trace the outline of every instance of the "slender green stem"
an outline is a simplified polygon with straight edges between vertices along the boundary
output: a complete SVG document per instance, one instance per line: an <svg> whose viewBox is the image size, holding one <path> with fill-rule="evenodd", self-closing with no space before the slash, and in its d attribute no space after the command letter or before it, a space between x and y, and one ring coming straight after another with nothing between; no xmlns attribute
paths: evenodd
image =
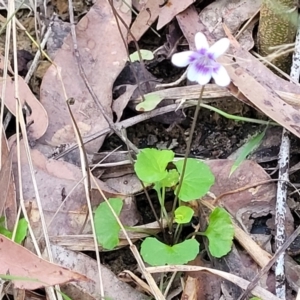
<svg viewBox="0 0 300 300"><path fill-rule="evenodd" d="M201 100L203 95L204 89L205 86L202 86L197 104L195 111L193 120L190 132L186 150L185 153L183 166L182 171L180 175L180 178L179 183L173 204L172 213L172 218L171 220L173 224L174 215L174 213L178 200L178 195L179 195L183 180L187 162L188 156L189 156L192 142L193 135L195 130L197 120L201 105Z"/></svg>
<svg viewBox="0 0 300 300"><path fill-rule="evenodd" d="M163 185L162 187L161 200L161 209L164 214L164 217L167 221L168 226L169 230L170 233L172 230L172 222L173 222L171 218L170 219L167 211L165 207L165 197L166 189Z"/></svg>
<svg viewBox="0 0 300 300"><path fill-rule="evenodd" d="M182 226L181 224L177 224L177 226L175 230L174 239L174 244L177 244L179 240L179 237L182 231Z"/></svg>
<svg viewBox="0 0 300 300"><path fill-rule="evenodd" d="M166 187L162 186L162 190L161 195L162 201L161 205L163 205L164 207L165 201L165 188Z"/></svg>
<svg viewBox="0 0 300 300"><path fill-rule="evenodd" d="M167 222L170 232L171 232L172 228L172 219L171 221L166 210L165 205L164 207L165 201L165 187L160 187L156 189L155 189L157 193L161 208L161 219L163 219L164 218Z"/></svg>
<svg viewBox="0 0 300 300"><path fill-rule="evenodd" d="M259 124L268 125L280 126L278 123L274 122L267 121L263 120L249 118L233 115L229 114L215 107L202 103L199 105L204 108L206 108L212 111L216 112L221 115L228 119L239 121L247 122Z"/></svg>
<svg viewBox="0 0 300 300"><path fill-rule="evenodd" d="M176 227L174 234L174 238L173 241L174 239L174 244L176 244L177 240L177 238L179 230L180 224L177 224Z"/></svg>

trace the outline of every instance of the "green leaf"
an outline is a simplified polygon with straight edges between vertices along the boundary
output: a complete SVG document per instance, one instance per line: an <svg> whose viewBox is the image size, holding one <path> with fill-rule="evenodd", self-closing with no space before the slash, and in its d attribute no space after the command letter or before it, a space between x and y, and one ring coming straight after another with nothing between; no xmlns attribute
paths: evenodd
<svg viewBox="0 0 300 300"><path fill-rule="evenodd" d="M10 239L12 238L12 232L8 230L3 226L0 226L0 234L1 234Z"/></svg>
<svg viewBox="0 0 300 300"><path fill-rule="evenodd" d="M144 101L140 103L136 106L136 110L141 112L150 111L154 109L164 98L165 97L159 96L157 92L154 92L144 95Z"/></svg>
<svg viewBox="0 0 300 300"><path fill-rule="evenodd" d="M27 234L28 225L27 221L23 218L18 221L18 223L15 238L15 240L14 241L20 245L25 238ZM13 233L5 228L4 225L4 219L1 218L0 221L0 233L10 239L12 239L12 237Z"/></svg>
<svg viewBox="0 0 300 300"><path fill-rule="evenodd" d="M189 223L191 220L193 216L194 212L192 208L185 206L179 206L175 211L175 217L174 219L176 223L181 224Z"/></svg>
<svg viewBox="0 0 300 300"><path fill-rule="evenodd" d="M21 218L18 223L16 233L15 239L14 241L19 244L23 243L22 242L25 238L27 234L28 224L25 218Z"/></svg>
<svg viewBox="0 0 300 300"><path fill-rule="evenodd" d="M267 127L266 128L263 132L258 134L252 138L245 144L239 149L239 155L238 157L231 168L230 175L229 175L230 177L233 173L246 158L251 153L256 149L257 149L261 142L265 134Z"/></svg>
<svg viewBox="0 0 300 300"><path fill-rule="evenodd" d="M215 182L215 178L211 171L209 166L202 162L196 159L188 158L187 161L185 172L180 192L178 196L180 200L186 202L194 200L200 198L206 194L214 183ZM174 163L181 176L184 160L180 160ZM178 186L175 191L177 194Z"/></svg>
<svg viewBox="0 0 300 300"><path fill-rule="evenodd" d="M154 59L154 56L152 51L143 49L140 49L140 53L143 60L150 60ZM136 51L130 55L130 58L131 62L138 61L140 61L139 56L139 55L138 51Z"/></svg>
<svg viewBox="0 0 300 300"><path fill-rule="evenodd" d="M173 170L168 171L168 173L166 177L161 181L161 185L165 187L172 187L176 185L178 183L179 179L179 174L176 169L171 169Z"/></svg>
<svg viewBox="0 0 300 300"><path fill-rule="evenodd" d="M140 152L137 156L137 160L134 166L135 171L139 179L147 183L153 183L158 182L164 179L168 174L166 168L169 162L173 160L174 156L174 152L170 150L163 150L151 149L147 148L140 151Z"/></svg>
<svg viewBox="0 0 300 300"><path fill-rule="evenodd" d="M1 234L10 239L12 238L12 232L7 229L5 225L6 225L5 222L5 217L3 216L1 217L0 218L0 234Z"/></svg>
<svg viewBox="0 0 300 300"><path fill-rule="evenodd" d="M216 207L210 215L209 220L209 226L203 234L208 238L209 242L209 250L211 254L215 257L219 258L227 254L231 250L232 242L234 235L234 228L230 216L226 210L222 208Z"/></svg>
<svg viewBox="0 0 300 300"><path fill-rule="evenodd" d="M111 250L118 245L119 241L119 235L120 227L110 208L106 202L102 202L97 208L95 212L94 222L95 224L95 229L97 237L98 243L106 249ZM108 201L112 207L115 213L119 216L123 205L123 201L118 198L109 198Z"/></svg>
<svg viewBox="0 0 300 300"><path fill-rule="evenodd" d="M168 265L180 264L184 264L192 260L196 257L199 252L199 243L194 239L185 240L184 242L177 244L173 246L169 246L157 240L156 238L148 237L143 242L141 246L141 254L145 262L149 264L154 266L163 265L170 264Z"/></svg>

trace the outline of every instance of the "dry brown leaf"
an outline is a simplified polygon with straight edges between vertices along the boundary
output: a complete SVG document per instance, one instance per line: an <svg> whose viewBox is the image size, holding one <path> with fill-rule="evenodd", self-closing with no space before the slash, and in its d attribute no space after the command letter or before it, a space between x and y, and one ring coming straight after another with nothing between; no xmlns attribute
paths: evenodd
<svg viewBox="0 0 300 300"><path fill-rule="evenodd" d="M35 97L22 77L18 76L19 82L19 94L22 105L26 102L30 108L31 114L27 118L27 124L31 124L30 125L27 130L28 138L35 141L41 137L46 131L48 124L48 118L47 113L44 108L39 101ZM14 116L16 115L16 109L15 88L15 81L11 77L7 77L6 86L5 101L5 105ZM2 82L0 85L0 94L2 89ZM1 81L3 80L1 77Z"/></svg>
<svg viewBox="0 0 300 300"><path fill-rule="evenodd" d="M164 26L170 22L176 15L184 10L196 0L181 1L183 0L174 0L170 1L164 6L160 7L162 1L158 0L148 0L146 4L141 7L141 10L137 16L131 27L131 32L137 41L138 41L154 22L159 18L157 26L157 30L161 29ZM133 40L130 34L127 41L129 42L133 41Z"/></svg>
<svg viewBox="0 0 300 300"><path fill-rule="evenodd" d="M9 187L9 184L11 180L11 174L12 158L8 151L7 142L5 137L5 133L2 133L2 140L1 159L0 180L0 216L2 216L5 205Z"/></svg>
<svg viewBox="0 0 300 300"><path fill-rule="evenodd" d="M216 269L231 273L247 280L252 281L256 274L258 273L259 269L258 265L255 262L244 250L238 251L234 244L231 250L226 256L219 259L215 258L212 258L213 262L212 264ZM238 299L243 291L243 290L239 288L233 283L228 281L223 283L222 288L223 295L231 295L232 299ZM261 278L259 282L259 286L267 289L266 285L266 281L268 276L266 275Z"/></svg>
<svg viewBox="0 0 300 300"><path fill-rule="evenodd" d="M32 159L35 175L47 226L57 210L61 205L66 196L70 194L69 198L64 203L48 229L49 235L70 234L78 234L82 228L86 217L87 211L86 197L82 177L82 173L80 168L72 164L62 161L47 159L42 153L37 150L31 150L30 154ZM29 216L32 223L32 227L37 237L41 235L40 215L37 208L36 199L29 168L23 145L21 145L21 155L23 191L24 200L29 212ZM107 197L123 197L121 195L110 188L104 183L96 179L99 186ZM92 183L92 197L93 205L97 205L103 200L95 186ZM14 155L13 168L17 183L18 182L17 159Z"/></svg>
<svg viewBox="0 0 300 300"><path fill-rule="evenodd" d="M160 8L159 17L157 26L157 30L159 30L164 26L168 24L177 14L183 11L193 3L196 1L194 0L184 0L186 1L178 0L169 0L164 6Z"/></svg>
<svg viewBox="0 0 300 300"><path fill-rule="evenodd" d="M48 40L47 41L47 53L53 61L58 50L62 47L64 40L70 32L71 30L71 26L69 22L65 22L61 20L58 16L54 16L53 19L53 23L51 27L51 33Z"/></svg>
<svg viewBox="0 0 300 300"><path fill-rule="evenodd" d="M48 117L46 112L44 108L34 95L22 77L18 76L19 100L23 106L26 102L30 109L30 114L26 118L27 124L32 124L27 128L28 139L34 141L40 138L46 131L48 124ZM7 78L6 85L5 104L8 110L16 117L16 110L15 87L15 80L8 76ZM3 69L4 65L4 57L0 55L0 69ZM1 94L2 86L2 82L3 78L1 76L0 92ZM13 74L10 64L7 69Z"/></svg>
<svg viewBox="0 0 300 300"><path fill-rule="evenodd" d="M148 1L140 0L132 0L132 6L138 11L140 11L146 3L144 3Z"/></svg>
<svg viewBox="0 0 300 300"><path fill-rule="evenodd" d="M132 166L120 166L114 173L113 169L112 172L113 173L105 174L105 181L107 185L113 188L119 192L125 195L132 195L140 193L143 189L143 187L140 181L137 177L132 169Z"/></svg>
<svg viewBox="0 0 300 300"><path fill-rule="evenodd" d="M41 101L48 113L49 117L49 126L47 132L40 140L42 143L54 145L58 143L64 143L69 141L69 137L74 135L69 114L62 89L62 84L59 79L58 69L61 71L62 80L66 90L67 96L75 98L75 103L72 107L73 114L77 122L83 130L82 135L92 134L100 131L109 126L102 115L87 89L83 80L80 75L75 57L73 53L73 42L70 34L64 41L62 48L57 53L54 61L58 68L51 66L45 75L41 87ZM122 33L118 32L118 26L108 1L104 1L98 0L85 16L84 16L76 26L77 42L83 67L90 85L94 90L106 112L108 117L112 117L111 105L112 103L112 86L117 76L123 68L127 59L127 52L120 34L127 37L127 31L120 21ZM93 153L98 151L102 144L104 137L100 138L87 144L86 148L89 153ZM130 12L124 14L121 10L117 11L128 26L131 19Z"/></svg>
<svg viewBox="0 0 300 300"><path fill-rule="evenodd" d="M117 122L119 122L122 116L124 110L130 100L132 95L136 89L137 87L137 85L126 85L126 89L125 93L120 96L115 100L113 102L112 108L115 113L116 113L117 117L116 123Z"/></svg>
<svg viewBox="0 0 300 300"><path fill-rule="evenodd" d="M263 83L258 82L254 77L241 67L236 68L232 67L227 69L232 81L238 88L252 103L273 120L277 122L294 134L300 138L300 114L298 110L292 106L288 104L276 95L272 88L268 87Z"/></svg>
<svg viewBox="0 0 300 300"><path fill-rule="evenodd" d="M9 239L1 235L0 236L0 274L9 274L10 276L25 277L30 281L20 280L12 280L16 288L26 289L30 290L37 289L42 287L65 283L74 280L78 281L79 280L86 281L88 278L76 272L68 270L64 267L59 266L46 261L40 258L22 246L15 243Z"/></svg>
<svg viewBox="0 0 300 300"><path fill-rule="evenodd" d="M66 14L68 11L68 1L66 0L51 0L51 4L55 7L56 7L57 11L58 14L61 15Z"/></svg>
<svg viewBox="0 0 300 300"><path fill-rule="evenodd" d="M71 251L59 246L52 245L51 247L54 258L55 261L64 267L69 268L86 275L91 280L87 282L72 282L62 286L62 290L70 297L73 299L79 299L96 300L100 299L99 278L97 264L95 260L84 254ZM111 299L118 300L128 299L133 300L140 300L149 299L147 297L127 284L122 282L108 269L102 265L101 268L102 277L105 296Z"/></svg>
<svg viewBox="0 0 300 300"><path fill-rule="evenodd" d="M219 277L213 274L207 272L203 272L199 271L197 272L186 272L186 279L184 289L181 298L183 300L191 300L195 299L200 300L206 300L209 294L209 299L214 300L219 300L221 291L221 281ZM199 254L194 260L188 263L189 265L198 266L203 266L212 267L210 263L205 261Z"/></svg>
<svg viewBox="0 0 300 300"><path fill-rule="evenodd" d="M0 216L2 216L4 209L4 214L6 218L7 229L12 230L15 224L17 216L17 209L15 189L13 177L12 172L12 157L9 151L6 138L4 133L2 133L2 140L1 159L0 182Z"/></svg>
<svg viewBox="0 0 300 300"><path fill-rule="evenodd" d="M224 38L224 30L222 26L222 22L224 22L234 35L235 35L245 22L255 14L260 7L261 3L261 0L254 0L250 2L246 0L241 0L237 1L233 0L220 0L213 2L207 6L200 12L199 17L201 21L206 27L209 32L213 34L216 39ZM242 44L244 49L249 50L254 47L254 41L252 35L252 31L254 27L255 23L251 23L251 25L244 32L239 39L240 43Z"/></svg>
<svg viewBox="0 0 300 300"><path fill-rule="evenodd" d="M131 34L133 35L136 41L138 41L142 36L157 19L159 15L160 9L159 5L161 1L157 0L150 0L144 5L131 26L130 31L131 29L131 33L128 37L128 42L129 44L133 40Z"/></svg>
<svg viewBox="0 0 300 300"><path fill-rule="evenodd" d="M300 281L300 267L298 263L292 258L288 255L285 255L285 273L288 281L291 287L296 291L299 289Z"/></svg>

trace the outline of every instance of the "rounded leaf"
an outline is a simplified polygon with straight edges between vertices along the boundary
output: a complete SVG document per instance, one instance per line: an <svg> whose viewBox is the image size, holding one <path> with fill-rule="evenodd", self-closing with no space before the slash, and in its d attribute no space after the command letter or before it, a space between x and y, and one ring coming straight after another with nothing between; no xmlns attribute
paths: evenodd
<svg viewBox="0 0 300 300"><path fill-rule="evenodd" d="M168 163L172 161L174 157L174 152L170 150L163 150L151 149L147 148L140 151L140 152L137 156L137 160L134 166L135 171L139 179L147 183L153 183L158 182L165 178L168 173L166 169Z"/></svg>
<svg viewBox="0 0 300 300"><path fill-rule="evenodd" d="M194 213L193 209L187 206L179 206L175 211L175 217L174 219L176 223L181 224L185 224L190 222L194 214Z"/></svg>
<svg viewBox="0 0 300 300"><path fill-rule="evenodd" d="M203 162L192 158L188 158L187 161L185 172L182 184L179 195L178 194L179 199L185 202L191 201L200 198L206 194L214 183L215 182L215 178L213 174L210 169L210 167ZM177 169L181 176L183 165L184 160L180 160L174 163ZM175 191L177 194L178 186Z"/></svg>

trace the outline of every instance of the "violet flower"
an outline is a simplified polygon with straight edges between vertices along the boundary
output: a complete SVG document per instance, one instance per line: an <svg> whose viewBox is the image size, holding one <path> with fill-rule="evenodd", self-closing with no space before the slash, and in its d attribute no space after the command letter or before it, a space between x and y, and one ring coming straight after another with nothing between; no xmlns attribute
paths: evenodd
<svg viewBox="0 0 300 300"><path fill-rule="evenodd" d="M229 39L223 38L218 41L210 47L209 46L206 38L203 33L199 32L195 36L195 41L196 51L186 51L179 53L174 54L171 60L173 64L179 67L184 67L188 66L187 73L187 78L191 81L195 81L202 85L208 84L212 77L216 84L220 86L227 86L230 82L230 78L225 68L219 63L215 60L220 56L223 55L227 50L230 44Z"/></svg>

